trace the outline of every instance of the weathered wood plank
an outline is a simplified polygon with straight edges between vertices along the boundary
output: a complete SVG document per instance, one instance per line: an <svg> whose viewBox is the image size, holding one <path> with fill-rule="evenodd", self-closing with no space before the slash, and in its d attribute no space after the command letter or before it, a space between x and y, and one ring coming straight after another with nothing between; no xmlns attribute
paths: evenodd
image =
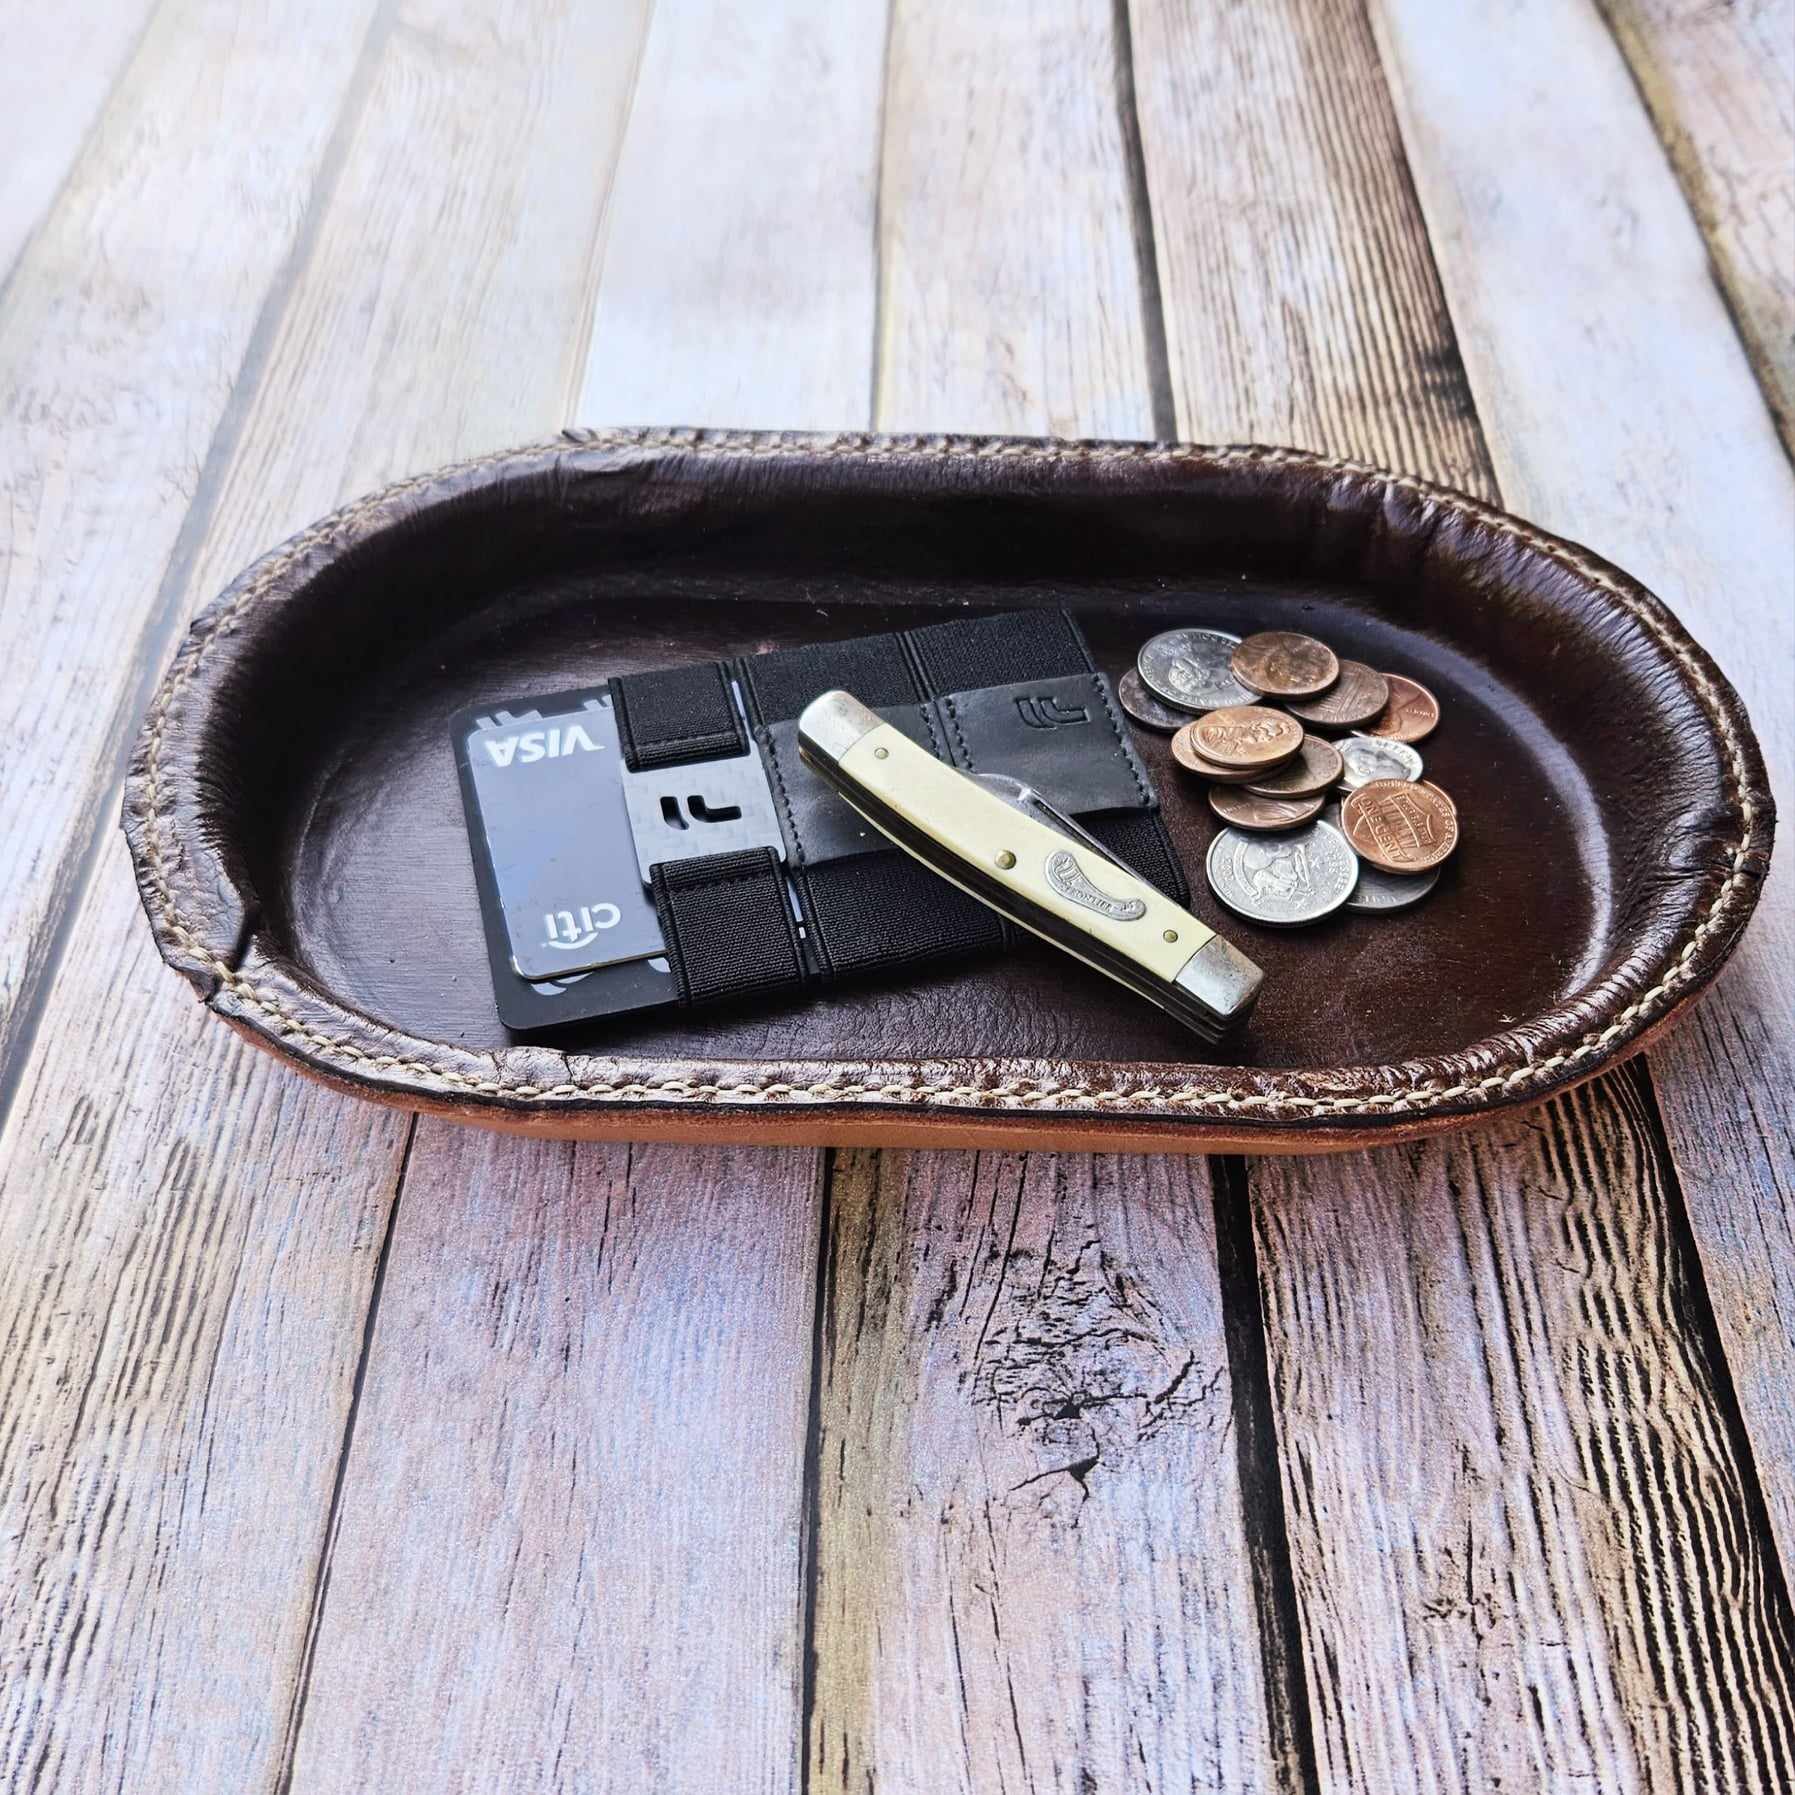
<svg viewBox="0 0 1795 1795"><path fill-rule="evenodd" d="M1597 0L1625 56L1706 239L1709 255L1787 446L1795 453L1795 18L1786 0L1740 0L1718 7L1701 0Z"/></svg>
<svg viewBox="0 0 1795 1795"><path fill-rule="evenodd" d="M797 1786L803 1660L803 1482L820 1154L533 1143L440 1125L421 1127L379 1302L294 1774L295 1789L781 1790Z"/></svg>
<svg viewBox="0 0 1795 1795"><path fill-rule="evenodd" d="M1260 1171L1258 1212L1267 1263L1302 1262L1309 1276L1266 1280L1267 1324L1279 1358L1326 1388L1279 1408L1282 1445L1298 1582L1323 1760L1339 1787L1781 1790L1795 1777L1795 1718L1787 1611L1715 1380L1719 1368L1694 1320L1693 1264L1661 1219L1675 1197L1667 1188L1643 1070L1609 1077L1539 1112L1536 1121L1478 1135L1464 1152L1359 1154L1337 1168L1285 1162ZM1404 1262L1383 1250L1419 1213L1431 1226L1426 1257ZM1375 1613L1390 1615L1386 1649L1368 1650L1355 1628Z"/></svg>
<svg viewBox="0 0 1795 1795"><path fill-rule="evenodd" d="M1702 241L1660 156L1615 47L1589 7L1472 5L1451 12L1393 1L1378 8L1404 128L1497 470L1510 503L1548 526L1596 545L1667 598L1745 695L1778 794L1795 791L1795 715L1789 703L1788 667L1795 662L1795 480L1714 287ZM1785 1567L1795 1561L1795 1408L1789 1396L1789 1355L1795 1336L1795 1038L1795 908L1785 852L1732 969L1653 1061L1659 1099ZM1467 80L1462 58L1475 53L1479 78Z"/></svg>
<svg viewBox="0 0 1795 1795"><path fill-rule="evenodd" d="M1208 1182L1200 1162L891 1151L838 1158L828 1214L818 1413L814 1704L808 1745L812 1789L1260 1788L1297 1776L1281 1679L1262 1666L1254 1522L1242 1509L1237 1395L1224 1323ZM1045 9L901 3L893 20L881 190L881 428L1152 434L1156 309L1142 292L1132 207L1132 114L1108 5Z"/></svg>
<svg viewBox="0 0 1795 1795"><path fill-rule="evenodd" d="M665 423L829 429L864 427L869 414L875 297L873 245L885 3L830 7L813 0L768 0L748 10L715 0L681 0L656 9L608 219L591 352L577 420L590 424Z"/></svg>
<svg viewBox="0 0 1795 1795"><path fill-rule="evenodd" d="M1245 1789L1299 1783L1295 1762L1274 1763L1240 1493L1233 1386L1218 1283L1211 1193L1203 1162L1192 1159L892 1152L842 1157L832 1188L823 1319L815 1707L810 1746L812 1788L1076 1790L1117 1787Z"/></svg>
<svg viewBox="0 0 1795 1795"><path fill-rule="evenodd" d="M102 805L102 788L120 766L142 670L133 650L160 604L158 591L271 285L300 236L309 195L363 45L374 0L350 0L325 22L301 0L270 0L248 11L221 0L161 8L49 216L29 242L0 297L0 485L8 494L8 530L0 561L0 664L34 671L0 689L0 759L7 765L0 840L0 1074L34 1011L56 920L77 890Z"/></svg>
<svg viewBox="0 0 1795 1795"><path fill-rule="evenodd" d="M9 1642L0 1695L0 1780L10 1788L274 1788L287 1759L343 1438L408 1121L299 1082L202 1014L151 949L122 849L113 838L85 895L0 1147L0 1389L0 1634ZM369 71L311 242L245 380L244 415L207 470L209 531L173 603L182 616L253 553L354 490L422 462L549 430L563 414L589 301L590 252L642 17L575 15L528 3L472 19L462 10L408 5ZM79 495L84 536L102 537L114 490L98 479ZM153 399L167 375L143 368L136 376ZM128 488L143 472L123 461L112 472Z"/></svg>
<svg viewBox="0 0 1795 1795"><path fill-rule="evenodd" d="M1739 1454L1717 1360L1697 1323L1699 1282L1643 1084L1617 1077L1531 1118L1471 1137L1337 1162L1248 1161L1244 1173L1253 1220L1318 1774L1323 1788L1454 1789L1559 1785L1585 1769L1613 1788L1668 1786L1708 1766L1742 1787L1775 1786L1787 1722L1788 1605L1760 1537L1752 1466ZM1162 247L1169 355L1183 429L1206 438L1288 437L1496 492L1365 21L1354 6L1288 3L1241 10L1136 9L1144 153ZM1487 72L1494 20L1460 47L1468 79L1510 92ZM1229 175L1222 143L1259 171L1250 207ZM1278 352L1298 375L1267 378L1261 357ZM1484 176L1514 150L1483 145ZM1608 1290L1624 1283L1630 1307L1617 1319ZM1552 1239L1554 1223L1577 1236L1575 1252ZM1744 1693L1718 1687L1723 1660Z"/></svg>
<svg viewBox="0 0 1795 1795"><path fill-rule="evenodd" d="M1110 0L987 0L960 5L898 0L892 19L880 201L880 428L896 431L1004 430L1136 438L1153 436L1152 375L1156 306L1143 293L1133 205L1133 123L1118 85L1118 54Z"/></svg>
<svg viewBox="0 0 1795 1795"><path fill-rule="evenodd" d="M154 0L70 0L53 8L13 3L0 18L0 37L8 52L0 62L0 281L10 272L23 245L44 215L135 47Z"/></svg>
<svg viewBox="0 0 1795 1795"><path fill-rule="evenodd" d="M294 1779L298 1787L553 1787L786 1790L801 1779L806 1588L804 1476L823 1155L813 1152L548 1147L480 1138L426 1119L415 1133L332 1546ZM874 115L847 106L856 92L877 92L883 19L787 7L763 36L718 6L656 8L615 179L611 228L582 380L588 415L702 424L773 418L864 425L870 393ZM805 180L782 189L767 170L792 144L791 117L835 119L841 134L826 156L804 135ZM766 255L828 272L828 292L762 284ZM868 296L858 337L822 313L857 292ZM668 208L696 180L704 203ZM702 88L704 130L685 127Z"/></svg>

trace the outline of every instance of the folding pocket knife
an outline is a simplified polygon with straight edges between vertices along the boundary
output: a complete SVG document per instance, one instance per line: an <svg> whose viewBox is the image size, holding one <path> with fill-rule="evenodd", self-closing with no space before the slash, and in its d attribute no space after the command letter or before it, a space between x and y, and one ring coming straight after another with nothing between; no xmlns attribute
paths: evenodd
<svg viewBox="0 0 1795 1795"><path fill-rule="evenodd" d="M861 815L904 850L996 911L1163 1008L1213 1044L1244 1021L1259 992L1263 972L1226 940L1122 864L1032 789L1013 781L969 775L939 761L847 692L834 690L814 700L798 719L797 737L801 758Z"/></svg>

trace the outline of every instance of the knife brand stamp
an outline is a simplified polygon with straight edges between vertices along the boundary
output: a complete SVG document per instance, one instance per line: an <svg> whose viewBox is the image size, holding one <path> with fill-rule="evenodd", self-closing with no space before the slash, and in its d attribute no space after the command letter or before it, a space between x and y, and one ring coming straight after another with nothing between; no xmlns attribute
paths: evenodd
<svg viewBox="0 0 1795 1795"><path fill-rule="evenodd" d="M1114 921L1127 922L1141 919L1146 913L1146 902L1137 898L1118 898L1105 893L1090 880L1070 850L1060 848L1049 855L1044 868L1046 880L1054 890L1069 901Z"/></svg>

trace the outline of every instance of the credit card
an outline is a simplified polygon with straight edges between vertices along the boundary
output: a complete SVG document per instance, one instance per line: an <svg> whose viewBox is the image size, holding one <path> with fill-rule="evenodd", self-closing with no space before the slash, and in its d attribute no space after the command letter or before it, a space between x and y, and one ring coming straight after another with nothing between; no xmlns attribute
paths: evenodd
<svg viewBox="0 0 1795 1795"><path fill-rule="evenodd" d="M464 714L457 722L457 751L473 793L472 832L490 867L513 973L527 981L563 981L571 975L660 955L665 947L655 910L640 874L623 786L624 767L617 724L607 691L595 690L546 701L528 711Z"/></svg>

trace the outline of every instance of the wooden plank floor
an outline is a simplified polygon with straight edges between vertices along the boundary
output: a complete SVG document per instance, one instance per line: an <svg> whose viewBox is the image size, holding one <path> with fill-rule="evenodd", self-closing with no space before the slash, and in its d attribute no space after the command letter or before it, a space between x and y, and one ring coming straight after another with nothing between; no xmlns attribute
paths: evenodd
<svg viewBox="0 0 1795 1795"><path fill-rule="evenodd" d="M1738 964L1663 1050L1523 1119L1407 1149L1309 1161L554 1145L420 1124L301 1083L209 1021L151 951L113 818L134 717L184 622L246 559L358 489L574 421L1025 432L1294 442L1444 479L1614 554L1681 611L1747 696L1781 796L1794 790L1795 11L1790 0L1260 0L765 0L471 0L81 0L56 10L0 0L0 556L0 1791L670 1790L675 1791L1782 1791L1795 1786L1795 1104L1795 910L1782 866Z"/></svg>

